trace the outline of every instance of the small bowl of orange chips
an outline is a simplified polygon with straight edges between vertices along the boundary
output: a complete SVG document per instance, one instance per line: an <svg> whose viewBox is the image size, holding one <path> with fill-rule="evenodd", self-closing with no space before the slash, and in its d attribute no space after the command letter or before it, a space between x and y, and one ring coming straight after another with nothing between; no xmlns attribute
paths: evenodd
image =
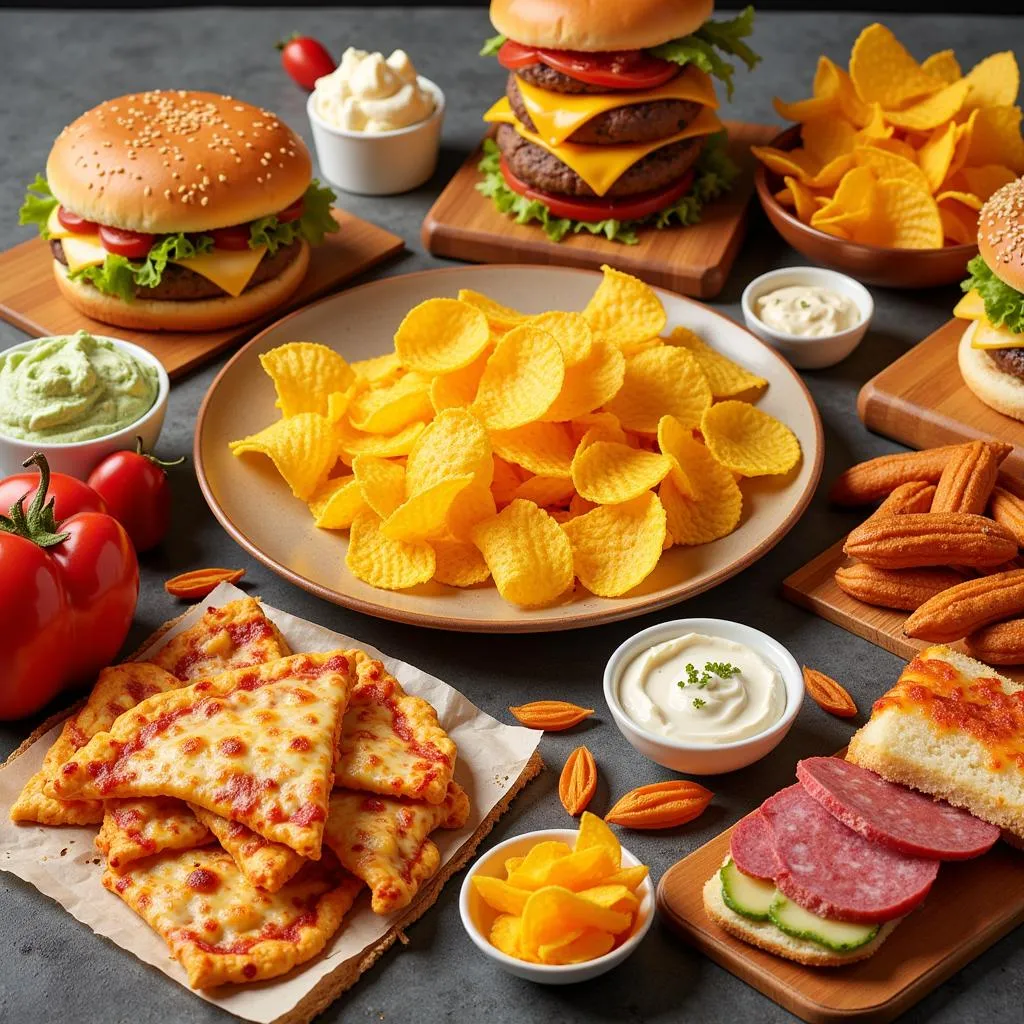
<svg viewBox="0 0 1024 1024"><path fill-rule="evenodd" d="M584 811L578 832L569 828L530 832L503 842L479 858L466 877L460 895L460 913L465 927L474 944L511 974L543 984L568 984L593 979L621 963L634 951L650 928L654 915L654 887L646 867L622 845L603 819Z"/></svg>
<svg viewBox="0 0 1024 1024"><path fill-rule="evenodd" d="M963 74L952 49L935 53L919 63L886 27L876 23L865 28L853 45L847 70L823 55L818 62L811 97L794 102L773 101L779 116L799 123L779 135L769 146L751 148L761 164L754 178L759 198L771 222L789 244L811 259L838 268L864 282L899 287L927 287L959 280L976 250L978 210L994 191L1024 172L1024 143L1020 135L1019 72L1013 52L994 53Z"/></svg>

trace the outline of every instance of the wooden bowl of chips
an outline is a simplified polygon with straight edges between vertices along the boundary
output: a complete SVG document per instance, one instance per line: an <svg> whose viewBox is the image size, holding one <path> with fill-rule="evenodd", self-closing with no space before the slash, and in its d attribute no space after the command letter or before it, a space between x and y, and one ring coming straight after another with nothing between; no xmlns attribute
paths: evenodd
<svg viewBox="0 0 1024 1024"><path fill-rule="evenodd" d="M755 171L755 186L759 200L769 220L786 242L810 260L843 272L866 284L898 288L924 288L945 285L962 280L966 275L966 265L978 252L977 244L958 244L929 249L892 248L853 242L825 232L802 221L776 198L776 194L786 187L782 177L759 163ZM801 144L801 125L794 125L777 136L769 145L778 150L793 150Z"/></svg>

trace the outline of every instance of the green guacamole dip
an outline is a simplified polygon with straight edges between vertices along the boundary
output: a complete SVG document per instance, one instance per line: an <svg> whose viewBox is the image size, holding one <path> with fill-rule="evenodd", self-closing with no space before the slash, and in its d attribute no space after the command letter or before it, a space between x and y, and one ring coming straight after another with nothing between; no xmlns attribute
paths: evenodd
<svg viewBox="0 0 1024 1024"><path fill-rule="evenodd" d="M43 339L34 345L0 354L0 433L28 442L71 443L106 436L137 421L153 406L158 394L159 378L155 367L109 341L79 330L75 335Z"/></svg>

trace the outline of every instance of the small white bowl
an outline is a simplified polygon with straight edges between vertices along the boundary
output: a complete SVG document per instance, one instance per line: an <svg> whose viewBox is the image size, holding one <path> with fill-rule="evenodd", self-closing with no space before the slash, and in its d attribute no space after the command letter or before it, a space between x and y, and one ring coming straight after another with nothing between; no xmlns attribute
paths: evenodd
<svg viewBox="0 0 1024 1024"><path fill-rule="evenodd" d="M741 299L742 312L747 328L758 337L776 349L797 369L818 369L832 366L850 355L866 334L874 313L874 304L870 292L856 280L839 272L822 268L805 266L784 268L763 274L751 281L743 291ZM834 335L822 337L803 337L777 330L765 324L755 312L757 298L771 291L793 285L815 286L829 289L847 297L854 303L860 314L860 321L851 327Z"/></svg>
<svg viewBox="0 0 1024 1024"><path fill-rule="evenodd" d="M418 84L434 99L434 110L426 119L403 128L374 133L350 131L332 126L320 116L315 107L316 91L310 94L307 106L319 166L326 181L347 192L365 195L391 195L409 191L428 181L437 166L446 100L441 89L430 80L418 75Z"/></svg>
<svg viewBox="0 0 1024 1024"><path fill-rule="evenodd" d="M158 379L157 395L153 404L138 420L110 434L79 442L61 443L30 441L9 437L0 432L0 477L24 472L23 464L34 452L41 451L46 457L51 470L84 480L102 459L115 451L136 448L136 437L141 437L145 448L149 451L155 446L164 422L170 389L169 377L161 363L151 354L137 345L112 337L94 335L97 339L106 340L128 351L138 359L155 367ZM3 355L34 346L48 338L40 338L4 349Z"/></svg>
<svg viewBox="0 0 1024 1024"><path fill-rule="evenodd" d="M605 669L603 683L604 697L617 727L633 747L647 758L670 770L693 775L720 774L745 767L764 757L779 744L791 728L804 698L804 683L799 665L787 649L772 637L747 625L727 620L704 618L692 618L664 622L637 633L618 647L609 660ZM622 707L618 692L620 674L635 656L652 646L688 633L695 633L720 637L749 647L777 670L786 690L786 704L781 718L761 732L743 739L719 744L694 744L666 737L644 729L628 717Z"/></svg>
<svg viewBox="0 0 1024 1024"><path fill-rule="evenodd" d="M500 966L513 975L542 984L561 985L586 981L605 973L624 961L638 946L654 921L655 888L649 875L636 890L640 903L632 933L618 946L605 955L583 963L564 965L533 964L507 955L492 945L489 939L490 928L498 914L482 900L471 881L477 875L502 878L506 876L504 864L509 857L523 856L539 842L560 840L573 847L578 834L575 829L549 829L526 833L506 840L480 856L468 871L460 892L459 906L462 922L473 943ZM621 853L622 867L634 867L642 863L623 846Z"/></svg>

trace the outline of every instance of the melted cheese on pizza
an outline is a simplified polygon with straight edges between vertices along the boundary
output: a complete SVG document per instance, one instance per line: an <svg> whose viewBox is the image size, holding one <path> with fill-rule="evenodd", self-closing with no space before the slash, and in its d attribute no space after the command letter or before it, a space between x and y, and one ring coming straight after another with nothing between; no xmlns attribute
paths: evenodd
<svg viewBox="0 0 1024 1024"><path fill-rule="evenodd" d="M427 701L407 694L395 678L388 673L380 662L372 660L362 652L354 652L358 680L353 690L343 727L336 773L337 786L439 803L444 800L453 773L457 752L456 746L439 724L435 710Z"/></svg>
<svg viewBox="0 0 1024 1024"><path fill-rule="evenodd" d="M209 842L213 839L205 824L201 823L188 807L180 801L169 798L109 801L103 824L95 840L96 847L106 856L109 868L122 872L129 864L162 851L191 849Z"/></svg>
<svg viewBox="0 0 1024 1024"><path fill-rule="evenodd" d="M102 880L105 887L119 896L166 940L172 954L185 968L191 987L205 989L226 983L246 982L275 977L316 956L339 927L361 884L331 863L307 864L299 875L273 895L252 888L226 852L216 847L154 857L121 875L108 870Z"/></svg>
<svg viewBox="0 0 1024 1024"><path fill-rule="evenodd" d="M327 654L303 654L214 677L149 699L119 718L108 732L97 734L61 769L53 785L57 797L103 799L146 796L175 796L245 825L270 840L283 843L305 857L319 858L328 797L333 783L333 764L343 715L353 679L350 661L341 650Z"/></svg>

